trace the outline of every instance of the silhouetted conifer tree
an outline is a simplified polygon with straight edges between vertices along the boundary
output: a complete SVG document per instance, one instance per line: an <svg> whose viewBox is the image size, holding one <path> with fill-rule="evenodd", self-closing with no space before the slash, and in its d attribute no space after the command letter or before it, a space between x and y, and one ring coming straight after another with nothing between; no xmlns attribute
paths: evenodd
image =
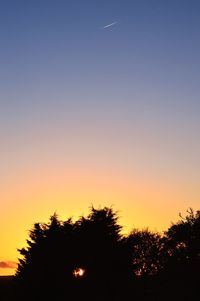
<svg viewBox="0 0 200 301"><path fill-rule="evenodd" d="M118 224L118 218L116 213L110 208L96 209L92 207L87 217L80 217L74 224L71 219L65 222L61 222L55 214L50 218L50 222L46 224L36 223L30 233L26 248L19 250L23 258L19 260L19 266L16 274L16 278L26 292L32 294L33 300L38 300L46 298L72 298L76 300L83 298L89 300L109 300L113 297L117 300L121 298L124 294L131 276L131 258L125 241L120 232L122 227Z"/></svg>

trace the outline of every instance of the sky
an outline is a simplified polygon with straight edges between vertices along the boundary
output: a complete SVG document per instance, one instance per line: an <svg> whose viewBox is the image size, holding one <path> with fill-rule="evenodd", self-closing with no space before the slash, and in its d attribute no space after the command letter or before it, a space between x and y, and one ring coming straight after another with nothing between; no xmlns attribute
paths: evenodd
<svg viewBox="0 0 200 301"><path fill-rule="evenodd" d="M189 207L198 210L200 203L200 79L200 2L196 0L65 0L0 0L0 204L0 275L12 274L19 254L17 249L25 246L29 231L35 222L47 222L50 216L56 211L62 220L87 214L90 206L111 206L119 212L120 220L126 234L132 229L149 227L153 231L162 231L178 220L180 211L184 215Z"/></svg>

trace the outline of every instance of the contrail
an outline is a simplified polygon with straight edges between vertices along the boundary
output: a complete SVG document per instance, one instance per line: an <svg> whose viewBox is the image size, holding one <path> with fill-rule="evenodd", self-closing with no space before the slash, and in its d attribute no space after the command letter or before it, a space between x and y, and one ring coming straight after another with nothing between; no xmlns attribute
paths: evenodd
<svg viewBox="0 0 200 301"><path fill-rule="evenodd" d="M119 22L114 22L112 23L107 25L103 27L104 29L112 26L118 23Z"/></svg>

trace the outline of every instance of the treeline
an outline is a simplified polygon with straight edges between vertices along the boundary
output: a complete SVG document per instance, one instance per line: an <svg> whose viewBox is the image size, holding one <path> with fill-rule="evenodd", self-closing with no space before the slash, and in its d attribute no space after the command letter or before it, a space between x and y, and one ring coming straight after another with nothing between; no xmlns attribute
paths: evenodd
<svg viewBox="0 0 200 301"><path fill-rule="evenodd" d="M15 296L20 300L110 300L185 300L194 300L198 299L200 264L200 211L195 212L189 208L185 217L180 216L179 222L171 225L169 229L162 234L152 232L147 229L142 230L134 229L126 236L121 233L122 228L118 221L118 214L110 208L96 209L92 207L87 217L81 217L75 222L70 218L66 221L60 221L56 214L50 217L49 223L36 223L30 233L27 242L27 247L19 250L21 257L15 277L17 288Z"/></svg>

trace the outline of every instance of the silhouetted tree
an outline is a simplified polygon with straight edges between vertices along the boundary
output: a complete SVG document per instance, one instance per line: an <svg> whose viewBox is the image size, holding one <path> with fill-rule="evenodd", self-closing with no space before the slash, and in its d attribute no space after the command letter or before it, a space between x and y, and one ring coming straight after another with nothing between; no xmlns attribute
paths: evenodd
<svg viewBox="0 0 200 301"><path fill-rule="evenodd" d="M122 227L118 223L118 218L116 213L110 208L96 209L92 207L90 213L87 218L80 218L75 225L77 238L76 241L78 245L75 250L80 250L77 255L82 263L82 264L86 266L88 278L88 282L90 285L90 290L92 289L99 292L100 296L105 299L105 295L118 293L115 297L118 298L120 290L123 290L124 281L127 285L131 275L130 255L128 252L126 244L120 232Z"/></svg>
<svg viewBox="0 0 200 301"><path fill-rule="evenodd" d="M29 293L35 298L39 300L46 296L50 295L52 296L62 289L63 279L63 274L66 273L66 280L70 273L67 273L67 269L64 271L66 262L71 262L71 252L67 252L65 244L66 237L70 247L70 239L73 229L73 225L70 219L64 223L60 222L56 214L54 214L50 219L49 224L44 224L36 223L31 231L30 230L29 237L30 237L27 241L27 248L20 249L19 251L23 258L19 260L19 265L16 274L16 278L18 282L22 287L24 291Z"/></svg>
<svg viewBox="0 0 200 301"><path fill-rule="evenodd" d="M177 300L195 300L198 295L199 285L200 257L200 211L195 212L191 209L188 209L186 217L182 217L180 213L180 219L177 223L173 223L169 229L165 233L165 247L168 254L164 271L163 272L164 280L165 284L168 283L166 291L166 298L173 298Z"/></svg>
<svg viewBox="0 0 200 301"><path fill-rule="evenodd" d="M89 213L86 217L82 216L74 223L71 218L64 222L60 221L55 213L47 223L36 223L31 230L27 242L27 247L19 250L22 257L19 261L19 264L15 278L21 293L20 300L38 301L47 300L82 300L93 301L97 300L112 301L127 300L131 299L143 301L170 300L196 300L198 295L198 284L200 265L200 210L195 213L192 209L188 210L186 217L180 216L180 220L169 228L163 235L149 231L148 229L142 230L134 229L127 237L121 234L122 227L118 224L118 214L111 208L96 209L92 206Z"/></svg>
<svg viewBox="0 0 200 301"><path fill-rule="evenodd" d="M87 217L80 217L74 224L71 219L65 222L61 222L55 214L50 218L50 222L47 224L36 223L30 233L30 237L27 241L27 247L19 250L23 258L19 260L19 266L16 274L16 278L23 288L27 295L31 293L33 300L38 300L46 298L63 298L84 299L98 300L102 299L106 300L111 298L120 299L127 286L131 276L131 258L127 248L126 242L120 232L122 227L118 224L117 213L110 208L96 209L92 207ZM82 274L83 277L77 277Z"/></svg>
<svg viewBox="0 0 200 301"><path fill-rule="evenodd" d="M177 223L172 225L165 233L168 239L168 243L169 249L171 256L175 256L177 260L200 260L200 211L195 212L191 209L188 209L186 217L182 217L180 213L180 219Z"/></svg>
<svg viewBox="0 0 200 301"><path fill-rule="evenodd" d="M132 250L132 264L134 273L138 276L142 276L155 275L162 269L164 264L165 248L165 239L158 233L153 233L147 229L141 230L134 229L131 233L128 238L129 243Z"/></svg>

